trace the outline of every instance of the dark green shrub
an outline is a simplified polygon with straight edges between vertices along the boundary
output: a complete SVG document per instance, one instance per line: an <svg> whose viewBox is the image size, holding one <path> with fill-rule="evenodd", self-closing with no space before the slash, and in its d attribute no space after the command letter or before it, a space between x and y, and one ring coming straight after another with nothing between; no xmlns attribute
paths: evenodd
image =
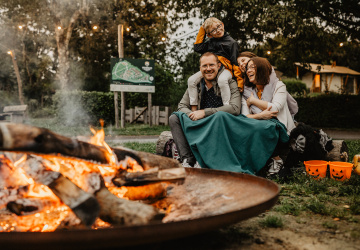
<svg viewBox="0 0 360 250"><path fill-rule="evenodd" d="M302 80L292 79L284 79L283 82L286 86L287 90L291 95L300 97L305 95L307 91L306 84L301 81Z"/></svg>
<svg viewBox="0 0 360 250"><path fill-rule="evenodd" d="M343 95L331 93L327 95L321 95L314 97L306 97L296 98L299 106L299 111L295 118L297 121L302 122L311 126L321 128L329 127L336 128L360 128L360 95Z"/></svg>
<svg viewBox="0 0 360 250"><path fill-rule="evenodd" d="M115 112L114 111L114 96L113 92L106 92L108 93L100 92L74 91L59 91L53 96L53 100L57 113L59 122L69 125L90 124L97 124L100 118L104 120L107 123L114 123ZM119 99L119 105L121 102Z"/></svg>

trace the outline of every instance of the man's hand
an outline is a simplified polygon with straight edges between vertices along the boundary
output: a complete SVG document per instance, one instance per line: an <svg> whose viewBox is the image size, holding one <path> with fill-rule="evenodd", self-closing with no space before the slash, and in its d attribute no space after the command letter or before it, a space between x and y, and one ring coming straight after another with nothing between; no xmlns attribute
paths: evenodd
<svg viewBox="0 0 360 250"><path fill-rule="evenodd" d="M205 111L203 110L197 110L195 111L194 111L189 114L189 118L194 121L201 119L205 117Z"/></svg>
<svg viewBox="0 0 360 250"><path fill-rule="evenodd" d="M261 112L260 114L259 112L260 118L261 119L266 120L274 118L278 117L277 116L278 111L270 111L272 107L271 106Z"/></svg>

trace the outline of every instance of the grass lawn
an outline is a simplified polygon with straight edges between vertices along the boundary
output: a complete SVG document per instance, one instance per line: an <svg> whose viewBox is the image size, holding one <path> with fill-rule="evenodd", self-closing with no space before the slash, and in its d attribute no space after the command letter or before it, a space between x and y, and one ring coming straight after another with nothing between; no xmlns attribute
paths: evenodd
<svg viewBox="0 0 360 250"><path fill-rule="evenodd" d="M52 130L52 131L69 137L82 135L83 136L88 136L92 134L89 128L91 126L76 126L78 127L70 126L66 126L61 124L54 118L38 118L34 119L30 119L27 123L34 126L46 128ZM127 123L124 128L115 128L115 126L108 126L104 128L106 135L134 135L132 136L141 135L160 135L162 131L170 130L170 127L163 125L151 126L144 124L131 124ZM100 124L95 128L100 130Z"/></svg>

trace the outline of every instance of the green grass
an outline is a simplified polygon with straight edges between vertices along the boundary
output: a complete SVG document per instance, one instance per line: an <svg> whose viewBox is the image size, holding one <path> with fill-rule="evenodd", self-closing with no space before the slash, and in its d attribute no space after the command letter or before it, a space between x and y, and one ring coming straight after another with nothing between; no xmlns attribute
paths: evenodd
<svg viewBox="0 0 360 250"><path fill-rule="evenodd" d="M58 122L56 118L38 118L34 119L30 119L27 123L34 126L46 128L51 130L62 135L71 137L72 136L80 136L78 135L87 136L92 135L90 130L90 126L66 126ZM131 135L135 136L142 135L160 135L164 131L170 130L170 127L164 125L150 126L146 124L131 124L127 123L124 128L115 128L115 126L108 126L104 128L106 135ZM96 129L100 129L100 123L99 126L95 127Z"/></svg>
<svg viewBox="0 0 360 250"><path fill-rule="evenodd" d="M346 143L349 149L349 161L351 162L353 159L354 155L359 154L360 154L360 140L345 140Z"/></svg>
<svg viewBox="0 0 360 250"><path fill-rule="evenodd" d="M273 215L268 215L263 219L259 221L260 225L263 227L276 228L280 228L284 227L284 219L281 217Z"/></svg>
<svg viewBox="0 0 360 250"><path fill-rule="evenodd" d="M156 153L156 144L154 143L147 143L131 142L127 142L126 144L125 142L123 146L125 147L139 151L147 152L152 153Z"/></svg>

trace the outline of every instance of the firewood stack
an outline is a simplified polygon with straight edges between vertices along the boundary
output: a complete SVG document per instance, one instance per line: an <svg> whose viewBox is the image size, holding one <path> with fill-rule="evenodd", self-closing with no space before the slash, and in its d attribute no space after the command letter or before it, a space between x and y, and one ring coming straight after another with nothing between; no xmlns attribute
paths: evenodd
<svg viewBox="0 0 360 250"><path fill-rule="evenodd" d="M185 171L177 161L148 153L139 152L123 148L117 148L110 151L105 147L95 145L62 136L45 129L20 124L0 123L0 151L4 151L0 156L0 196L2 196L0 204L0 217L8 213L19 216L40 213L54 205L65 204L66 209L71 209L69 216L75 214L83 226L90 227L98 223L100 217L102 224L109 223L113 225L140 225L161 221L165 214L152 206L135 200L161 199L165 196L168 185L179 184L185 177ZM36 199L32 193L36 189L47 187L47 195ZM0 222L0 231L13 231L4 226ZM21 230L13 226L14 231ZM142 168L143 172L135 171ZM45 231L43 227L40 231Z"/></svg>

